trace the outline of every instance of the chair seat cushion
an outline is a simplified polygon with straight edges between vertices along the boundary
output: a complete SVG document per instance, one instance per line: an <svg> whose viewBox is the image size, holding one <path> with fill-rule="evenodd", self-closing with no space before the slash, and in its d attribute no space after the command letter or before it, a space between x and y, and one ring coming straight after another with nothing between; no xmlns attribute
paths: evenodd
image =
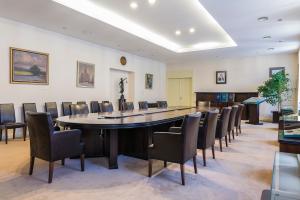
<svg viewBox="0 0 300 200"><path fill-rule="evenodd" d="M5 128L5 127L10 129L11 128L21 128L27 126L23 123L7 123L0 126L4 128Z"/></svg>

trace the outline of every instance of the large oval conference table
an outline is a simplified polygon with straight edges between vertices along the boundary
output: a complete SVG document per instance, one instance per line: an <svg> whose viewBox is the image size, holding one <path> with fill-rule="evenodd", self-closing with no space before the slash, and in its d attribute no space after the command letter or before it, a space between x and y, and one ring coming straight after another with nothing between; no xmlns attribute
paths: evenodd
<svg viewBox="0 0 300 200"><path fill-rule="evenodd" d="M217 108L205 107L200 108L188 107L171 107L163 109L153 108L146 110L138 110L122 112L118 111L107 113L92 113L84 115L76 115L59 117L57 121L59 125L73 129L80 129L82 132L82 140L85 144L85 153L86 157L108 157L108 165L110 169L118 169L118 155L120 154L148 160L148 147L152 142L152 136L155 131L168 131L169 127L180 124L185 115L197 112L206 112L210 110L214 110Z"/></svg>

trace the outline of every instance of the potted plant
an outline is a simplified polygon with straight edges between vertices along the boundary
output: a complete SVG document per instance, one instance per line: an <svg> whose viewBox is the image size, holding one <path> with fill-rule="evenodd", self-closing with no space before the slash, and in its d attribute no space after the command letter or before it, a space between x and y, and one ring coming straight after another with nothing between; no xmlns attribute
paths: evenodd
<svg viewBox="0 0 300 200"><path fill-rule="evenodd" d="M282 71L272 75L270 79L264 82L264 85L258 87L258 91L262 96L266 98L266 102L274 106L277 106L277 111L273 111L273 122L276 123L279 121L279 117L282 110L282 102L288 98L289 93L290 89L289 84L290 83L289 74L287 74L283 71Z"/></svg>

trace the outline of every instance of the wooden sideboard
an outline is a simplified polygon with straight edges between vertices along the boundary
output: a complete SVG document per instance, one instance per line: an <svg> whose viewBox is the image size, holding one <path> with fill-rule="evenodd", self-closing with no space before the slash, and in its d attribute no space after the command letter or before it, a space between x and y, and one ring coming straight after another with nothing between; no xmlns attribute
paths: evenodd
<svg viewBox="0 0 300 200"><path fill-rule="evenodd" d="M196 92L196 106L198 106L198 101L210 101L212 107L217 107L221 108L234 105L234 104L238 102L240 103L249 98L254 97L258 97L258 92ZM249 109L247 105L246 108L243 113L242 119L244 120L248 120L249 118Z"/></svg>

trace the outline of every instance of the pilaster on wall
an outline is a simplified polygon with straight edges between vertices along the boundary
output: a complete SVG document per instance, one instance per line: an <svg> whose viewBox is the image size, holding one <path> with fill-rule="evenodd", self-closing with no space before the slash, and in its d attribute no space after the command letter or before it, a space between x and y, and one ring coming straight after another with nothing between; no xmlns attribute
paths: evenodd
<svg viewBox="0 0 300 200"><path fill-rule="evenodd" d="M300 109L300 48L298 51L298 84L297 91L298 93L297 98L298 96L297 100L298 104L297 102L297 111L299 111Z"/></svg>

